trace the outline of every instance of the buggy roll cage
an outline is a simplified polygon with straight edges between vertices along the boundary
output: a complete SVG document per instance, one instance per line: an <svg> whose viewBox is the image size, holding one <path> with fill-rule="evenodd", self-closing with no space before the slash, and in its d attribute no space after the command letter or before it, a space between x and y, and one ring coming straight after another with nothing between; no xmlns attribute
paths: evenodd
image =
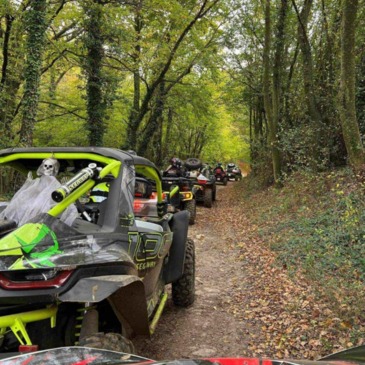
<svg viewBox="0 0 365 365"><path fill-rule="evenodd" d="M13 148L0 151L0 165L11 166L21 172L26 173L31 170L34 176L41 160L49 158L56 158L60 163L60 173L71 169L80 170L86 167L91 163L97 163L101 169L98 173L98 177L90 177L82 182L78 187L67 195L50 210L47 213L55 218L62 213L69 205L75 202L84 194L93 188L98 181L110 174L114 176L116 184L121 184L123 179L127 179L130 181L124 181L124 186L130 185L134 190L134 184L135 172L143 175L155 181L156 185L157 201L159 208L163 203L163 199L161 179L160 173L154 164L145 158L128 153L118 149L97 147L50 147L38 148ZM110 193L112 198L110 203L112 206L109 211L116 211L119 200L117 195L113 196L112 186ZM117 221L110 216L110 220L106 220L105 229L109 231L114 229ZM126 168L133 169L133 173L121 173L121 169ZM133 213L133 206L129 204L129 214ZM158 209L159 216L163 216L163 209ZM127 203L133 198L127 197ZM110 221L115 222L110 224Z"/></svg>

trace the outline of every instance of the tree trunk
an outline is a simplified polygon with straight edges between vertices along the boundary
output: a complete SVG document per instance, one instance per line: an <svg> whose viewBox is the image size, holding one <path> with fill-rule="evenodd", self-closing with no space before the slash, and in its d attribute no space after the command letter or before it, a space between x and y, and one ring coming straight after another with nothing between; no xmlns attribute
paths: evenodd
<svg viewBox="0 0 365 365"><path fill-rule="evenodd" d="M355 100L355 40L356 18L358 7L358 0L344 0L341 35L341 78L340 93L341 97L340 114L343 135L350 164L356 171L364 168L365 158L364 148L360 136L356 113Z"/></svg>
<svg viewBox="0 0 365 365"><path fill-rule="evenodd" d="M142 156L146 153L148 146L154 135L158 130L159 124L162 117L163 112L164 108L166 94L165 93L165 82L161 82L159 86L159 90L156 96L155 108L152 112L141 138L141 141L138 148L138 154ZM158 147L161 148L161 146Z"/></svg>
<svg viewBox="0 0 365 365"><path fill-rule="evenodd" d="M314 133L310 142L313 153L312 160L309 161L310 165L313 169L317 169L317 161L319 161L320 155L319 150L321 147L321 115L317 105L315 90L316 90L313 79L314 72L313 67L313 63L311 47L308 37L307 30L309 18L311 11L313 0L305 0L303 7L300 13L294 0L292 2L296 11L299 23L298 28L298 38L302 56L302 60L303 76L305 99L310 119L310 127L313 133Z"/></svg>
<svg viewBox="0 0 365 365"><path fill-rule="evenodd" d="M282 165L282 156L278 145L279 143L279 126L282 121L283 107L284 100L282 94L282 76L284 72L284 54L285 32L285 25L288 6L288 0L281 0L281 6L279 11L279 15L277 23L277 29L275 41L275 51L273 69L273 85L272 100L273 98L272 107L272 124L270 130L270 137L272 148L272 156L274 176L275 183L281 185Z"/></svg>
<svg viewBox="0 0 365 365"><path fill-rule="evenodd" d="M84 64L84 68L87 80L86 86L87 100L87 109L88 119L86 127L88 131L88 135L89 145L94 146L102 146L105 129L104 122L106 106L102 89L103 80L102 69L102 61L104 57L102 29L102 6L98 0L94 0L85 4L84 8L86 16L85 25L85 29L86 33L84 42L87 50L87 55Z"/></svg>
<svg viewBox="0 0 365 365"><path fill-rule="evenodd" d="M5 26L2 53L2 61L0 87L0 129L3 133L0 137L0 148L3 148L11 146L14 138L12 131L12 122L18 104L17 96L21 83L21 78L22 72L19 64L23 66L23 58L20 54L20 48L19 44L22 36L20 32L16 32L15 37L12 33L13 31L13 24L15 17L10 14L5 14ZM15 62L18 67L14 66Z"/></svg>
<svg viewBox="0 0 365 365"><path fill-rule="evenodd" d="M278 104L276 100L279 94L271 94L270 69L271 71L270 62L271 38L271 5L270 0L266 0L265 9L265 37L263 57L264 74L263 77L263 85L264 103L269 130L268 136L268 140L271 152L271 157L275 184L280 184L281 174L281 159L278 147ZM278 79L278 74L277 74L273 81L277 83Z"/></svg>
<svg viewBox="0 0 365 365"><path fill-rule="evenodd" d="M166 130L165 135L163 139L163 145L161 159L161 163L166 160L169 156L167 155L170 153L169 148L169 144L171 132L171 128L173 123L173 110L170 106L168 109L167 117Z"/></svg>
<svg viewBox="0 0 365 365"><path fill-rule="evenodd" d="M135 149L137 142L137 129L135 125L137 119L140 112L140 102L141 96L140 85L141 81L140 72L140 60L141 48L140 44L141 38L141 33L143 25L140 12L142 8L142 1L138 1L135 7L134 27L135 33L135 41L134 54L132 55L134 67L133 76L133 83L134 87L133 96L133 104L129 119L129 124L132 124L132 127L128 128L127 134L128 142L126 148L131 148Z"/></svg>
<svg viewBox="0 0 365 365"><path fill-rule="evenodd" d="M20 133L20 144L24 146L32 146L33 142L33 132L36 121L39 97L39 89L43 52L44 54L45 34L47 26L45 21L46 9L46 0L33 0L30 5L30 8L28 14L28 34L26 46L26 56L27 56L25 72L25 81L23 103L23 110L22 123Z"/></svg>
<svg viewBox="0 0 365 365"><path fill-rule="evenodd" d="M271 70L270 63L271 37L271 5L270 0L266 0L265 9L265 35L263 55L263 67L264 71L263 78L263 86L264 104L266 117L270 126L272 123L273 118L272 115L272 102L270 88L271 90L271 85L270 78L271 80L270 71ZM270 144L270 137L269 142Z"/></svg>

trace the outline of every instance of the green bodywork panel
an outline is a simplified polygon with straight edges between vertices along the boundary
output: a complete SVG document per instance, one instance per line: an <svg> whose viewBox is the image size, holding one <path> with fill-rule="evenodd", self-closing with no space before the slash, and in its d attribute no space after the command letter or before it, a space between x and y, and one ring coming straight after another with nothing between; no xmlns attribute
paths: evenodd
<svg viewBox="0 0 365 365"><path fill-rule="evenodd" d="M5 237L1 239L1 247L0 256L10 256L14 255L19 256L23 256L13 263L9 268L10 270L23 269L29 267L37 268L38 267L50 267L55 266L47 259L56 254L60 254L59 245L55 233L48 228L45 224L35 223L27 223ZM54 244L41 251L32 252L38 243L42 242L47 236L51 239L47 241Z"/></svg>

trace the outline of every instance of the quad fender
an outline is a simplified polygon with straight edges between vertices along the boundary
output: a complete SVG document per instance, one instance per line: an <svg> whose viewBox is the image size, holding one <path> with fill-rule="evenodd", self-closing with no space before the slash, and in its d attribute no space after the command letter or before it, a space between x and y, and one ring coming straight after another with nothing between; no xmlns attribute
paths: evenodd
<svg viewBox="0 0 365 365"><path fill-rule="evenodd" d="M173 282L177 280L183 275L185 254L187 238L189 221L189 212L185 210L179 212L174 214L170 222L170 227L173 234L173 241L171 246L169 255L168 262L165 266L164 271L164 280L166 284Z"/></svg>
<svg viewBox="0 0 365 365"><path fill-rule="evenodd" d="M61 302L97 303L107 299L111 305L115 314L123 326L126 321L136 335L150 335L146 299L144 285L142 281L139 277L132 275L112 275L110 276L105 276L91 277L82 279L69 291L59 296Z"/></svg>
<svg viewBox="0 0 365 365"><path fill-rule="evenodd" d="M323 357L318 360L321 361L337 361L335 360L346 361L351 362L352 361L357 363L364 362L365 358L365 345L361 345L359 346L358 346L343 350Z"/></svg>

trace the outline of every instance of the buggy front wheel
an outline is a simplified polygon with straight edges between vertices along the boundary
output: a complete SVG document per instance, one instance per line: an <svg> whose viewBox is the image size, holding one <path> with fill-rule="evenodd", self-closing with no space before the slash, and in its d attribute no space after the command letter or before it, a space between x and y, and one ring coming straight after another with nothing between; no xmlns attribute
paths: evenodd
<svg viewBox="0 0 365 365"><path fill-rule="evenodd" d="M187 242L185 256L184 269L182 277L176 281L172 283L172 295L173 303L178 306L183 307L187 307L193 304L195 297L195 248L194 241L188 238Z"/></svg>

